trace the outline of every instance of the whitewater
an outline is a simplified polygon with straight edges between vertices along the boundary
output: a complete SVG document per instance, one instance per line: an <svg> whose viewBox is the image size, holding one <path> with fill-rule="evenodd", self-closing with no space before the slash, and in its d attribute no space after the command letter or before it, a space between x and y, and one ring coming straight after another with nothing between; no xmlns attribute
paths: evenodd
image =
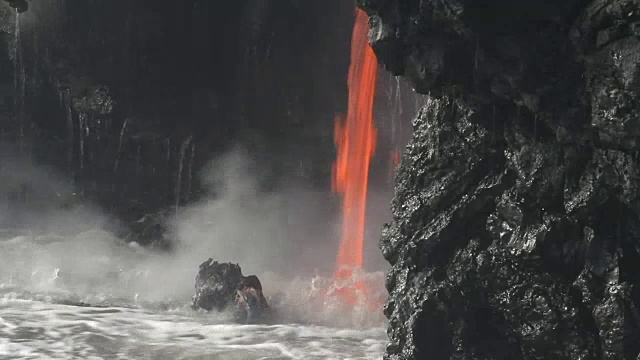
<svg viewBox="0 0 640 360"><path fill-rule="evenodd" d="M199 262L190 263L173 254L157 252L124 242L101 230L91 230L72 235L0 233L0 358L5 359L373 359L381 357L386 342L385 323L380 311L372 312L365 305L347 306L318 291L319 285L328 280L320 277L288 279L268 273L260 275L268 300L278 313L278 321L264 325L240 325L232 323L230 315L191 310L190 301ZM379 296L383 296L383 275L379 273L363 274L375 286Z"/></svg>

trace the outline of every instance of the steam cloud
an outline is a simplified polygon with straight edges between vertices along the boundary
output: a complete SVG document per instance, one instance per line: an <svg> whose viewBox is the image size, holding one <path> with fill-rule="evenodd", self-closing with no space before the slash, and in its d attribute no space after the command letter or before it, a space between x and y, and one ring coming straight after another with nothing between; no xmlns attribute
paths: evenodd
<svg viewBox="0 0 640 360"><path fill-rule="evenodd" d="M0 175L0 215L2 220L0 234L0 284L21 286L33 291L58 291L79 294L88 300L95 296L153 301L170 299L187 303L194 291L194 280L199 264L208 258L239 263L245 274L256 274L262 278L267 295L283 290L294 277L310 279L314 272L329 273L333 268L339 233L338 214L333 211L331 195L327 192L312 192L302 186L289 185L284 191L264 192L260 190L259 181L263 175L244 150L238 149L214 160L203 170L201 176L210 194L200 201L178 211L171 223L177 246L172 253L157 252L126 243L106 230L112 219L95 207L74 203L74 195L68 180L49 169L35 166L29 161L10 161L5 157ZM20 208L18 201L12 201L26 186L29 190L28 208Z"/></svg>

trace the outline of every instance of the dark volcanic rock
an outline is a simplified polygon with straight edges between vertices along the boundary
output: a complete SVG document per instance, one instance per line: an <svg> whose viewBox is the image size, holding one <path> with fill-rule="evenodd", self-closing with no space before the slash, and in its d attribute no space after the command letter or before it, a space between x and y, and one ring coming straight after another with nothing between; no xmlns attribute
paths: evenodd
<svg viewBox="0 0 640 360"><path fill-rule="evenodd" d="M261 178L260 186L269 189L290 184L294 180L323 190L329 187L330 165L333 157L331 117L345 108L349 45L353 3L337 0L318 2L279 1L232 1L221 7L219 2L207 0L133 0L124 2L105 0L0 0L0 144L14 144L34 162L52 167L69 180L80 199L100 205L126 224L167 207L179 207L197 199L209 190L199 175L209 161L239 146L246 148L264 168L274 169Z"/></svg>
<svg viewBox="0 0 640 360"><path fill-rule="evenodd" d="M414 121L414 133L398 171L392 223L384 227L380 248L392 266L386 283L390 296L384 312L390 320L387 359L640 359L640 168L637 145L640 138L640 3L635 0L512 1L454 0L360 0L360 6L370 14L371 44L386 68L411 80L418 91L433 96Z"/></svg>
<svg viewBox="0 0 640 360"><path fill-rule="evenodd" d="M269 307L262 291L262 284L256 275L243 276L239 265L230 263L220 263L210 258L200 265L195 284L196 292L193 298L192 308L197 309L223 311L232 309L237 321L249 323L264 320L269 314Z"/></svg>
<svg viewBox="0 0 640 360"><path fill-rule="evenodd" d="M6 1L9 5L9 6L15 9L20 13L27 11L29 6L27 1L23 0L3 0Z"/></svg>
<svg viewBox="0 0 640 360"><path fill-rule="evenodd" d="M238 264L224 263L220 263L210 258L200 265L195 284L196 292L193 299L193 307L208 310L213 310L222 311L235 302L236 292L244 277Z"/></svg>

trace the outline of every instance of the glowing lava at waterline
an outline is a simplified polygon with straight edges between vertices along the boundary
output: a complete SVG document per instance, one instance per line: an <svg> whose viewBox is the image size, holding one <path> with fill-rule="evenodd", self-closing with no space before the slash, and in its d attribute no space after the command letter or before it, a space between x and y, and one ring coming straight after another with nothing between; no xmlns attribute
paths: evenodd
<svg viewBox="0 0 640 360"><path fill-rule="evenodd" d="M368 17L364 11L356 8L355 21L351 45L351 59L348 78L349 97L346 118L338 115L335 122L334 138L337 149L337 157L332 170L332 190L342 195L342 237L337 257L335 279L350 279L352 270L363 268L363 244L365 225L365 214L369 167L371 158L375 150L376 132L372 118L377 68L376 56L368 43Z"/></svg>

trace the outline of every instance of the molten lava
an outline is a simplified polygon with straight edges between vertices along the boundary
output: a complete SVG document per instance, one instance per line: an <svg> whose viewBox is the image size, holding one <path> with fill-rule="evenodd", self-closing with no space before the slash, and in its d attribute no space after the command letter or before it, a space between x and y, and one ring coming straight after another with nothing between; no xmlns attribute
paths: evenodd
<svg viewBox="0 0 640 360"><path fill-rule="evenodd" d="M371 158L375 150L376 132L372 118L377 68L377 61L374 53L368 43L368 18L365 12L356 8L355 21L351 45L351 60L348 78L348 110L345 118L337 116L335 121L334 138L337 149L337 157L332 170L332 190L342 195L342 214L343 220L341 241L337 258L335 278L339 280L351 279L353 269L361 269L363 261L363 242L365 226L365 214L369 167ZM354 289L360 289L363 285L356 281Z"/></svg>

